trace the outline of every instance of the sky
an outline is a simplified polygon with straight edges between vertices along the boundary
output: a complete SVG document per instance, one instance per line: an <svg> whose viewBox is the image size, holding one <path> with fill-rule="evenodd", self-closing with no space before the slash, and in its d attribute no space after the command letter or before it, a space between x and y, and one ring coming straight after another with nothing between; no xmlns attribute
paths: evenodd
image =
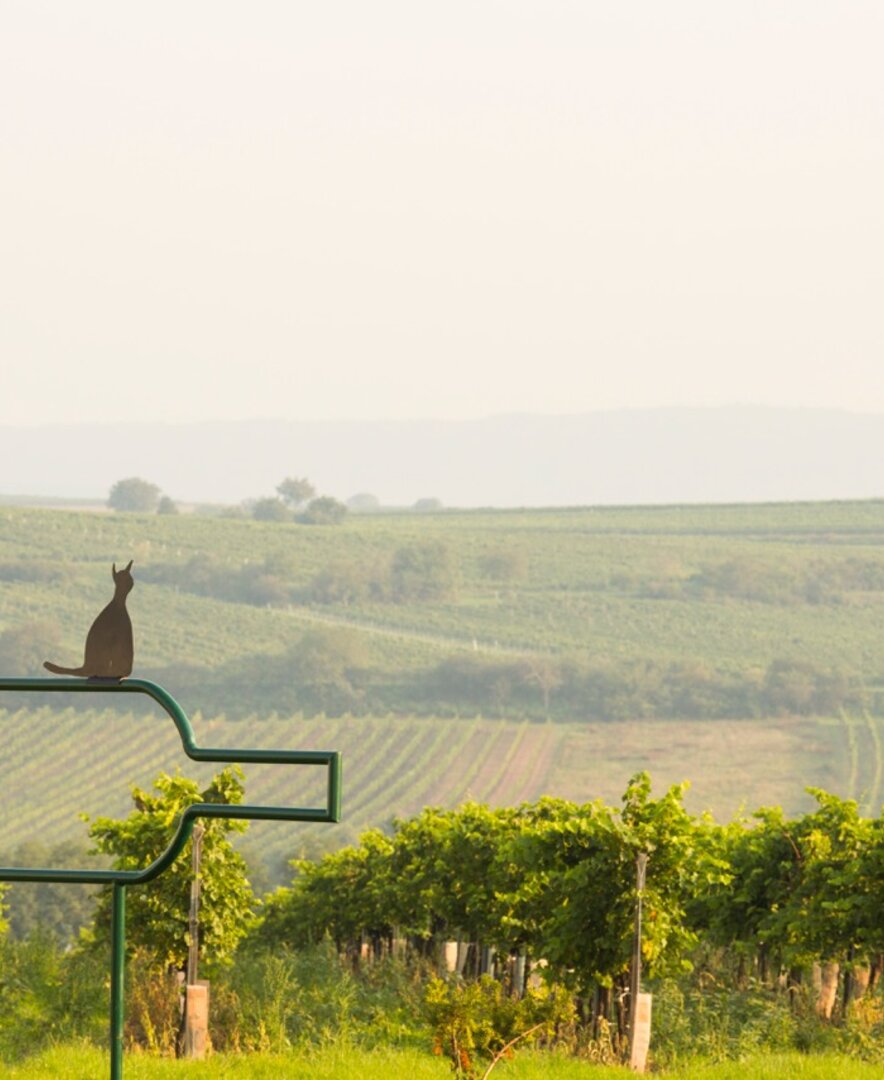
<svg viewBox="0 0 884 1080"><path fill-rule="evenodd" d="M880 69L884 8L879 2L651 0L374 0L121 3L59 0L0 1L0 424L151 420L469 418L512 412L572 413L615 408L743 403L884 411L884 83Z"/></svg>

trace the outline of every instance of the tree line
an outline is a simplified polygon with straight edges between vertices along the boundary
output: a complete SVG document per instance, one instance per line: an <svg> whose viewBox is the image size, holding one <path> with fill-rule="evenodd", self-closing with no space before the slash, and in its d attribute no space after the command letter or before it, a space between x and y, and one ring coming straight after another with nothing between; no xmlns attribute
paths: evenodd
<svg viewBox="0 0 884 1080"><path fill-rule="evenodd" d="M331 496L317 494L315 487L306 477L286 477L276 486L276 495L246 500L238 510L243 516L247 515L259 521L272 522L295 522L318 525L337 524L343 520L348 510L347 506ZM163 494L159 486L140 477L128 477L115 482L109 492L107 504L110 509L120 512L176 514L180 511L178 505L170 496ZM365 500L373 497L362 495L357 505L364 508Z"/></svg>
<svg viewBox="0 0 884 1080"><path fill-rule="evenodd" d="M434 664L408 669L390 669L376 659L365 635L345 627L320 627L300 633L280 654L247 654L207 671L187 662L143 670L144 675L174 688L177 695L198 700L206 713L222 712L231 717L253 715L256 710L325 715L383 715L389 713L449 717L476 716L543 721L613 721L621 719L686 719L747 718L776 715L833 715L840 710L881 712L881 692L837 665L822 668L809 661L775 658L761 671L725 672L699 661L660 661L594 657L583 654L489 656L467 651L452 652ZM0 632L0 672L24 676L41 674L46 651L61 640L61 628L54 619L27 620ZM226 588L233 593L277 597L275 579L260 563L227 577ZM187 579L190 590L197 592L203 575L212 589L213 566L199 565ZM154 572L147 568L142 577L155 580Z"/></svg>
<svg viewBox="0 0 884 1080"><path fill-rule="evenodd" d="M368 636L344 627L328 626L305 631L278 654L252 654L213 668L209 677L203 669L181 664L146 671L147 675L198 701L206 712L222 712L231 717L251 715L262 710L311 715L385 715L390 713L434 717L474 717L560 722L606 722L624 719L723 719L786 715L832 715L843 709L850 712L881 711L880 692L866 686L859 677L836 666L822 669L810 662L776 658L759 672L723 672L701 663L602 658L580 654L483 656L466 650L448 654L436 663L406 669L390 668L375 657ZM38 662L37 651L30 651L33 664ZM3 639L0 635L0 663L3 655Z"/></svg>

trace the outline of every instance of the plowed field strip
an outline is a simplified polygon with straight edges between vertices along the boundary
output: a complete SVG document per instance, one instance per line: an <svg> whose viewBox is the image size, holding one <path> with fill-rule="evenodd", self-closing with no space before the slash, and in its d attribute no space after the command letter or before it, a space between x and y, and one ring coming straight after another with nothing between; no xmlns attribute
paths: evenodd
<svg viewBox="0 0 884 1080"><path fill-rule="evenodd" d="M477 754L463 778L463 793L457 799L457 803L466 800L478 800L479 795L475 787L476 778L489 758L493 758L501 743L508 743L508 733L502 725L491 725L481 756Z"/></svg>
<svg viewBox="0 0 884 1080"><path fill-rule="evenodd" d="M361 808L371 803L378 793L385 790L391 779L397 777L401 771L407 771L412 755L419 756L422 745L432 739L433 731L426 725L415 724L412 729L401 733L396 745L391 746L392 752L370 781L359 787L359 793L355 798L348 801L350 816L358 818Z"/></svg>
<svg viewBox="0 0 884 1080"><path fill-rule="evenodd" d="M840 717L845 729L846 739L848 745L849 771L846 788L848 798L857 799L857 793L859 763L858 744L854 720L845 712L841 710Z"/></svg>
<svg viewBox="0 0 884 1080"><path fill-rule="evenodd" d="M83 783L74 785L81 791L101 790L109 792L120 785L127 794L131 783L158 771L174 762L174 747L157 739L155 731L146 726L135 738L114 740L108 753L99 756L93 752L101 744L102 730L93 731L92 754L85 755L79 739L70 739L53 772L64 781L41 797L42 811L49 817L56 806L69 806L71 797L71 776L83 776ZM91 766L94 771L90 774L84 771Z"/></svg>
<svg viewBox="0 0 884 1080"><path fill-rule="evenodd" d="M866 813L876 816L880 813L881 808L879 804L882 780L882 770L884 770L884 759L882 759L882 746L877 719L866 713L865 718L866 724L872 743L875 769L866 806Z"/></svg>
<svg viewBox="0 0 884 1080"><path fill-rule="evenodd" d="M465 798L469 780L477 770L477 761L481 764L485 757L489 743L489 727L488 722L477 720L465 738L456 741L453 761L426 794L427 805L453 805Z"/></svg>
<svg viewBox="0 0 884 1080"><path fill-rule="evenodd" d="M433 793L438 787L441 777L445 776L452 762L461 751L463 741L482 723L478 719L471 721L445 721L442 726L445 732L445 747L436 755L432 769L427 769L421 778L413 780L413 787L410 793L408 804L403 804L398 812L405 813L413 813L427 805L433 805L434 799ZM366 819L366 824L372 824L371 815L372 806L364 808L363 813Z"/></svg>
<svg viewBox="0 0 884 1080"><path fill-rule="evenodd" d="M504 757L500 763L498 771L483 797L490 805L496 805L502 789L509 785L511 778L511 769L525 743L529 733L529 727L534 727L526 721L522 723Z"/></svg>
<svg viewBox="0 0 884 1080"><path fill-rule="evenodd" d="M363 803L354 807L354 814L368 818L384 816L384 808L387 814L410 812L415 805L414 789L418 778L434 772L438 766L439 755L442 749L449 742L449 735L444 725L424 726L426 731L414 752L415 756L409 761L406 768L402 769L373 801ZM404 793L408 793L408 798L404 799Z"/></svg>
<svg viewBox="0 0 884 1080"><path fill-rule="evenodd" d="M391 738L391 730L399 730L396 726L383 721L361 721L351 721L337 734L330 734L325 748L343 751L345 781L351 781L368 765L375 765L388 751ZM252 766L247 772L247 791L251 785L264 796L282 790L292 783L285 770L311 777L309 783L313 785L315 776L318 782L325 783L323 770L310 767L284 766L280 767ZM354 731L354 724L358 724L358 729Z"/></svg>
<svg viewBox="0 0 884 1080"><path fill-rule="evenodd" d="M543 786L562 738L562 732L549 725L539 728L547 737L532 744L518 756L513 769L514 783L508 795L507 804L516 805L524 801L535 799L544 793ZM521 783L515 779L520 776Z"/></svg>
<svg viewBox="0 0 884 1080"><path fill-rule="evenodd" d="M473 797L480 801L487 801L488 793L496 784L505 762L510 759L514 746L517 746L522 733L521 729L508 727L502 730L501 735L493 749L489 751L472 781L471 790Z"/></svg>
<svg viewBox="0 0 884 1080"><path fill-rule="evenodd" d="M44 709L34 711L23 709L0 717L0 730L3 734L4 752L4 769L14 767L19 770L33 764L45 769L46 753L45 740L38 735L51 730L53 744L63 745L71 735L77 711L69 709L54 713Z"/></svg>

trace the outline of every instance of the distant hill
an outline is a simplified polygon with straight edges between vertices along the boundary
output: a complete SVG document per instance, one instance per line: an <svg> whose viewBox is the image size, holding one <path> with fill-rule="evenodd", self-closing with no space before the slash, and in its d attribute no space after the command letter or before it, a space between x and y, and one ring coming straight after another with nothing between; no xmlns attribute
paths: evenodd
<svg viewBox="0 0 884 1080"><path fill-rule="evenodd" d="M541 506L873 498L884 495L884 416L837 411L738 406L715 408L628 410L562 416L506 415L471 421L296 422L279 420L183 424L97 425L0 428L0 493L73 499L103 498L115 479L140 474L177 499L229 503L271 492L284 475L307 475L321 491L344 499L358 492L374 493L384 505L410 505L420 498L439 498L445 506Z"/></svg>

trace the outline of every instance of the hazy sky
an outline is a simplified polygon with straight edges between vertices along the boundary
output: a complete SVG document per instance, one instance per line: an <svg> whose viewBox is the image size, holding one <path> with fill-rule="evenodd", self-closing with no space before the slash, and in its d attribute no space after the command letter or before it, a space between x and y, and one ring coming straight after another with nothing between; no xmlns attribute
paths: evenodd
<svg viewBox="0 0 884 1080"><path fill-rule="evenodd" d="M509 411L574 412L608 407L741 402L884 410L884 78L884 6L878 1L575 0L276 2L0 0L0 424L117 419L469 417Z"/></svg>

